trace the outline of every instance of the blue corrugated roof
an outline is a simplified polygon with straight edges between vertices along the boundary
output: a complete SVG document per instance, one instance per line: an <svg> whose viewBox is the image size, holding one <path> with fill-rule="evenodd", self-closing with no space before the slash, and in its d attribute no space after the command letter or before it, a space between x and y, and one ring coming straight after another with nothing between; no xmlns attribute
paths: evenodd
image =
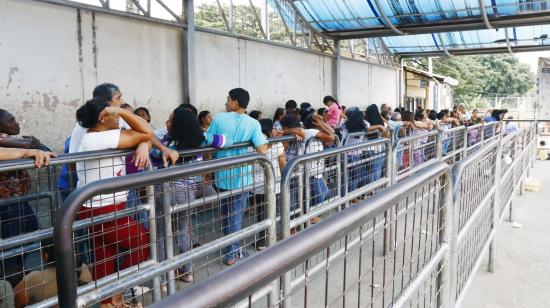
<svg viewBox="0 0 550 308"><path fill-rule="evenodd" d="M497 48L507 48L506 35L506 31L508 31L508 40L511 48L514 49L530 46L548 46L550 49L550 39L547 38L550 34L550 25L543 25L539 26L531 26L507 28L500 29L463 31L444 33L440 35L432 34L424 34L408 36L399 36L385 37L384 40L390 51L395 54L410 53L435 52L444 52L445 48L452 50L476 49Z"/></svg>
<svg viewBox="0 0 550 308"><path fill-rule="evenodd" d="M383 27L387 26L381 16L386 15L394 26L401 26L420 25L445 21L457 21L475 18L483 18L478 0L380 0L381 11L374 0L294 0L294 4L305 20L315 29L322 32L360 30L365 30ZM541 13L550 11L550 1L546 0L483 0L486 13L490 19Z"/></svg>
<svg viewBox="0 0 550 308"><path fill-rule="evenodd" d="M443 52L447 49L452 50L466 50L494 48L510 48L518 50L525 47L544 47L550 45L550 41L544 38L550 35L550 0L482 0L486 18L483 15L479 0L316 0L294 0L292 3L304 20L315 30L333 38L357 38L377 36L384 37L384 42L392 53L399 54L432 53ZM398 29L408 35L401 35L388 25L388 21ZM487 22L499 30L487 28ZM508 44L506 39L506 31L508 31Z"/></svg>

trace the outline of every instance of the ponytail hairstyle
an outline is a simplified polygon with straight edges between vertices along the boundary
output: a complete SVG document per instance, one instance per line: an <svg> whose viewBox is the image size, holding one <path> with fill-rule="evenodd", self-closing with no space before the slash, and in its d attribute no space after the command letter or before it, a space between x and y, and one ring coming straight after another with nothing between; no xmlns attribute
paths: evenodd
<svg viewBox="0 0 550 308"><path fill-rule="evenodd" d="M172 125L171 129L168 133L170 141L174 142L178 150L192 148L196 148L202 145L205 140L205 138L197 118L193 112L184 106L180 106L173 111Z"/></svg>
<svg viewBox="0 0 550 308"><path fill-rule="evenodd" d="M334 97L330 96L325 96L323 99L323 104L326 105L331 101L335 103L338 107L338 108L342 110L342 106L339 103Z"/></svg>
<svg viewBox="0 0 550 308"><path fill-rule="evenodd" d="M349 133L362 132L366 131L367 128L364 121L363 113L356 107L351 107L346 110L347 121L344 124L346 128Z"/></svg>
<svg viewBox="0 0 550 308"><path fill-rule="evenodd" d="M365 112L365 118L370 125L384 125L384 122L377 105L376 104L372 104L367 107L367 108Z"/></svg>
<svg viewBox="0 0 550 308"><path fill-rule="evenodd" d="M79 125L85 128L93 128L98 124L99 120L99 116L102 111L110 105L105 99L95 98L88 101L76 111L76 118Z"/></svg>

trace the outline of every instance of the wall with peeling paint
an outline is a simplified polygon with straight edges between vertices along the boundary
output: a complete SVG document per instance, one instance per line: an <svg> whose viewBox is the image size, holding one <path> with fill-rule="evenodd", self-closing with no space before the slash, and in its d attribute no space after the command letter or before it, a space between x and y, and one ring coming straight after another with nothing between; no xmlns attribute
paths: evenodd
<svg viewBox="0 0 550 308"><path fill-rule="evenodd" d="M72 128L76 108L90 98L95 84L112 81L121 87L125 100L134 107L145 106L151 110L153 126L161 127L171 111L183 101L181 71L181 29L168 26L84 11L28 0L0 0L0 107L10 111L19 119L23 134L32 134L58 151ZM333 58L326 56L244 39L197 31L196 62L197 106L199 110L206 109L216 112L223 110L228 90L238 86L246 88L251 94L250 110L255 109L263 110L266 116L270 117L275 108L283 105L286 100L307 101L320 108L323 95L332 94ZM343 59L340 101L345 105L365 107L371 103L397 103L398 72L394 69Z"/></svg>
<svg viewBox="0 0 550 308"><path fill-rule="evenodd" d="M68 135L74 122L76 108L90 98L95 85L105 82L113 82L121 87L125 100L134 107L145 106L152 110L154 124L163 124L170 111L182 102L181 85L181 56L178 51L181 43L181 30L172 27L126 19L26 0L0 0L0 108L10 110L20 122L23 134L32 134L56 150L62 149L63 142Z"/></svg>

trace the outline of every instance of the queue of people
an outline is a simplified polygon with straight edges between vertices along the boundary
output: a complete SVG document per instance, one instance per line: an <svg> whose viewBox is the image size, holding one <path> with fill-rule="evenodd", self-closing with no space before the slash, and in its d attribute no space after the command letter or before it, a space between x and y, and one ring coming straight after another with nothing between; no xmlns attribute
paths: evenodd
<svg viewBox="0 0 550 308"><path fill-rule="evenodd" d="M77 110L75 125L65 143L65 153L72 153L111 149L135 149L134 153L127 157L93 159L63 166L58 183L61 199L66 198L73 188L69 183L74 183L79 187L98 180L119 177L142 171L150 164L159 169L211 159L242 155L249 150L242 148L220 150L209 156L180 157L178 151L205 146L223 148L235 143L250 142L257 153L268 155L272 162L276 177L280 177L287 160L298 153L290 145L281 143L268 144L268 138L280 136L293 136L305 147L315 140L323 146L305 149L310 153L334 147L336 139L344 140L353 133L365 132L365 136L353 139L355 143L366 141L372 133L388 138L395 144L397 138L419 135L431 130L444 131L454 127L502 120L505 110L493 110L484 118L480 117L477 110L467 112L463 103L452 110L435 111L418 107L414 112L398 108L393 109L387 104L368 106L363 113L358 107L344 107L333 96L325 96L322 102L326 108L315 109L307 101L299 105L293 100L286 101L284 108L277 108L272 119L263 117L263 112L256 110L247 113L251 95L243 88L229 90L225 104L226 111L214 115L206 110L198 112L194 105L180 104L167 118L164 128L153 130L150 111L143 107L134 109L124 102L122 91L114 84L107 83L96 86L93 97ZM148 217L136 214L97 224L83 232L92 240L76 245L81 270L92 264L90 278L81 283L100 279L122 269L142 263L149 258L149 242ZM261 188L248 192L241 188L263 182L262 176L252 172L252 166L216 171L211 181L207 181L203 176L182 178L171 182L169 188L171 205L191 202L197 198L217 193L242 191L220 200L221 227L224 235L238 232L242 227L245 210L249 204L265 203L265 192ZM35 137L19 137L19 126L13 115L0 108L0 160L33 157L37 168L46 166L55 155ZM48 276L32 276L24 270L25 254L2 260L2 276L15 291L15 305L19 307L38 302L56 293L55 284L49 284L50 291L40 296L31 292L33 281L49 282L55 279L55 271L48 272ZM130 191L98 195L82 205L77 219L85 219L130 208L136 208L141 202L139 188ZM29 203L17 201L0 209L1 235L3 239L38 230L38 220ZM193 233L191 209L171 215L175 226L175 241L179 253L185 253L200 244ZM0 198L7 199L28 194L31 177L23 170L0 174ZM348 191L374 182L381 177L384 160L378 159L366 166L357 165L349 169ZM321 160L312 163L310 183L311 195L310 206L314 206L328 199L333 193L329 187L331 179L323 178L321 170L326 162ZM238 241L224 248L224 262L228 267L248 256ZM178 268L177 279L187 283L194 282L192 263ZM120 307L123 302L122 293L101 301L101 307ZM354 162L378 154L370 152L359 155L350 154L347 160ZM255 249L262 250L265 246L265 231L259 234ZM44 249L43 263L53 261L53 251ZM265 211L257 206L255 215L258 221L265 219ZM166 214L160 200L155 210L158 218ZM159 248L159 260L166 259L162 243ZM160 219L156 223L161 230L164 222ZM50 247L53 243L44 241L43 247ZM155 188L155 195L162 190L160 186Z"/></svg>

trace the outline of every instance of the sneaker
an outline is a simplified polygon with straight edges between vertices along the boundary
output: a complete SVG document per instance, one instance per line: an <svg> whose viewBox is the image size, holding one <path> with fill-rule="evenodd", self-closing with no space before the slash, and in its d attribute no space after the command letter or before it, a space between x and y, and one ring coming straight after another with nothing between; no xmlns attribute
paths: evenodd
<svg viewBox="0 0 550 308"><path fill-rule="evenodd" d="M261 251L265 249L266 247L265 239L261 238L263 239L258 240L255 244L255 247L257 251Z"/></svg>
<svg viewBox="0 0 550 308"><path fill-rule="evenodd" d="M177 279L184 282L189 283L193 283L194 281L194 277L192 273L191 272L187 272L180 275L178 270L177 276L176 280Z"/></svg>
<svg viewBox="0 0 550 308"><path fill-rule="evenodd" d="M247 251L240 251L237 257L232 259L226 259L225 263L227 266L231 266L235 264L240 258L241 260L249 257L249 255Z"/></svg>

